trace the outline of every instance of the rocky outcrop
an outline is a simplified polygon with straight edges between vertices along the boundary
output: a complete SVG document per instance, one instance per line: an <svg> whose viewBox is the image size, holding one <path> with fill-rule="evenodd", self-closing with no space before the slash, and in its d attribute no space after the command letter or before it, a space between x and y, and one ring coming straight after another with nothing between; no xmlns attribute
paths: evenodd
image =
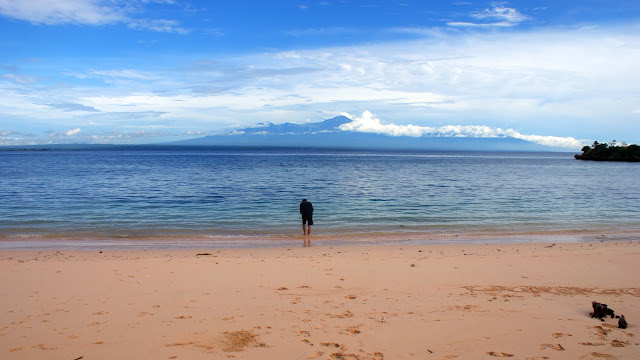
<svg viewBox="0 0 640 360"><path fill-rule="evenodd" d="M607 144L600 144L596 142L590 147L586 145L582 150L584 154L578 155L574 155L575 159L583 160L604 161L615 161L636 162L640 162L640 146L636 145L622 146L610 146Z"/></svg>

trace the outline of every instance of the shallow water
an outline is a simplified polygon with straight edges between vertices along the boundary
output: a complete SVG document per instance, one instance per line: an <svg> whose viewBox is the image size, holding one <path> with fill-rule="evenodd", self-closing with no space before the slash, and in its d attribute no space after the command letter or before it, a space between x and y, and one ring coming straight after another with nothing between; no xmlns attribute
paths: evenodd
<svg viewBox="0 0 640 360"><path fill-rule="evenodd" d="M23 152L0 152L0 240L35 246L45 239L94 241L121 240L136 243L171 242L177 239L230 244L245 241L276 240L301 234L298 203L305 197L314 204L314 235L328 239L351 239L355 236L368 239L447 239L459 236L470 239L475 237L554 233L577 238L603 233L640 233L640 164L576 161L571 153L360 152L354 151L235 149L156 149L128 148L123 150Z"/></svg>

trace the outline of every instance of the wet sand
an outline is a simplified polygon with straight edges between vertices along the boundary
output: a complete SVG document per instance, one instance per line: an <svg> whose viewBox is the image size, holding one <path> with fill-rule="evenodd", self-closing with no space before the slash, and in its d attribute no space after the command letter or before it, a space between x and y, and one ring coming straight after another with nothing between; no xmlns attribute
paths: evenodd
<svg viewBox="0 0 640 360"><path fill-rule="evenodd" d="M582 243L402 245L314 246L304 248L301 241L285 248L180 250L0 251L0 359L228 359L489 359L499 357L522 359L640 359L640 241ZM630 326L619 330L616 319L597 320L589 317L593 300L607 304L619 314L624 314Z"/></svg>

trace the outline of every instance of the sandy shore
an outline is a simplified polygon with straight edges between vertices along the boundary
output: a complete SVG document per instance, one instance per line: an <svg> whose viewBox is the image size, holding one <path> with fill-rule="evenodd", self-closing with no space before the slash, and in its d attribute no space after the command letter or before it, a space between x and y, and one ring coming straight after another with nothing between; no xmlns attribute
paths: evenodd
<svg viewBox="0 0 640 360"><path fill-rule="evenodd" d="M640 353L640 241L569 244L449 245L301 247L252 249L137 251L0 251L0 358L6 359L390 359L489 359L497 357L520 359L639 359ZM615 318L602 322L589 316L592 300L603 302L627 318L629 328L619 329Z"/></svg>

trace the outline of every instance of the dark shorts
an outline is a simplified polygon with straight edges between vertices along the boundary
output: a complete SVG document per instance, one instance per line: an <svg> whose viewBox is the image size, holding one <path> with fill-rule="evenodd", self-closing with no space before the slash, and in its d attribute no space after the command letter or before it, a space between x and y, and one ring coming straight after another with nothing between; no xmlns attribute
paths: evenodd
<svg viewBox="0 0 640 360"><path fill-rule="evenodd" d="M312 215L306 216L302 215L302 223L303 225L308 223L308 225L313 225Z"/></svg>

